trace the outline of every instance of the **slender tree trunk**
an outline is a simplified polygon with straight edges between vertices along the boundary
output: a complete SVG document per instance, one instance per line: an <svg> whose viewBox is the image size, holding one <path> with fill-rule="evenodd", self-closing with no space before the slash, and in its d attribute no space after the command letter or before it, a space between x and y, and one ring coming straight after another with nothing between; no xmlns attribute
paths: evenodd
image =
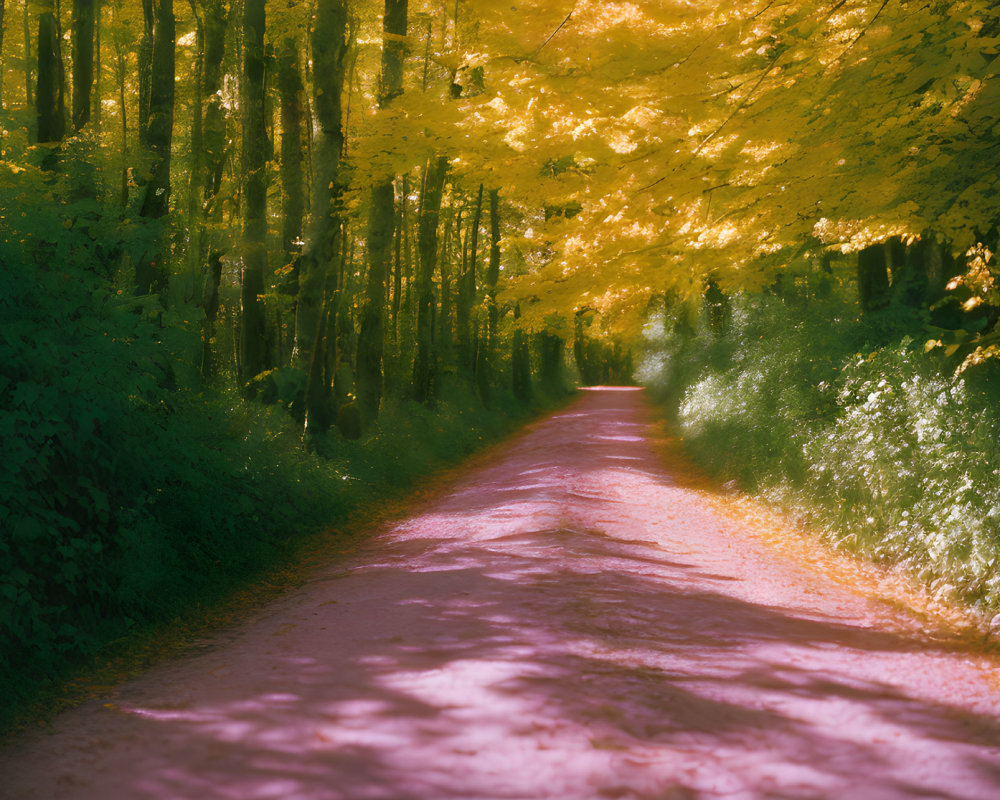
<svg viewBox="0 0 1000 800"><path fill-rule="evenodd" d="M433 398L435 387L436 368L434 356L434 315L435 309L433 279L437 256L439 223L444 181L448 166L448 158L438 157L430 160L425 171L424 188L422 193L418 235L417 320L416 340L417 352L414 367L413 390L415 399L419 402L427 402Z"/></svg>
<svg viewBox="0 0 1000 800"><path fill-rule="evenodd" d="M584 332L584 311L580 310L576 312L574 319L574 337L573 346L574 360L582 383L586 386L593 385L595 382L591 376L587 358L586 338Z"/></svg>
<svg viewBox="0 0 1000 800"><path fill-rule="evenodd" d="M336 344L326 340L325 331L330 327L326 322L327 300L331 290L336 291L335 278L328 280L342 247L342 199L345 178L341 173L341 158L344 141L342 117L342 99L347 59L350 43L348 10L345 0L318 0L312 37L314 101L313 108L319 127L319 136L313 150L312 210L308 245L300 263L299 292L296 310L296 338L295 361L308 374L305 403L305 435L328 429L335 419L330 402L330 387L323 370L326 346Z"/></svg>
<svg viewBox="0 0 1000 800"><path fill-rule="evenodd" d="M281 133L280 170L282 193L282 246L285 260L281 291L292 299L290 311L290 327L283 315L277 329L279 333L287 328L291 331L287 360L283 353L279 353L278 363L282 365L289 363L294 349L295 300L299 290L299 258L301 250L306 202L306 191L303 172L304 151L303 146L303 85L299 61L299 44L296 36L288 35L280 43L277 58L277 80L279 96Z"/></svg>
<svg viewBox="0 0 1000 800"><path fill-rule="evenodd" d="M264 291L264 277L267 267L266 232L266 197L267 139L265 117L265 0L245 0L243 25L244 43L244 72L242 86L243 141L242 146L242 171L245 196L243 208L243 263L241 287L241 304L242 316L240 350L240 381L247 396L254 395L252 380L266 368L266 322L261 297Z"/></svg>
<svg viewBox="0 0 1000 800"><path fill-rule="evenodd" d="M195 0L190 0L195 19L195 74L194 78L190 146L191 152L188 188L188 213L191 231L189 249L189 259L194 270L200 265L200 246L201 234L200 217L201 205L204 140L204 75L205 53L204 23L202 15L198 13L198 6Z"/></svg>
<svg viewBox="0 0 1000 800"><path fill-rule="evenodd" d="M880 243L858 251L857 260L859 298L863 312L867 312L884 308L889 302L889 284L886 260L886 248Z"/></svg>
<svg viewBox="0 0 1000 800"><path fill-rule="evenodd" d="M414 229L414 223L411 219L410 204L409 198L410 192L408 176L403 175L403 179L400 223L401 227L403 263L403 269L402 273L405 280L402 299L403 309L402 314L411 324L411 331L415 331L415 266L413 239L415 234Z"/></svg>
<svg viewBox="0 0 1000 800"><path fill-rule="evenodd" d="M120 204L123 215L128 204L129 194L129 187L128 170L129 166L128 149L128 120L126 90L128 72L127 51L125 43L119 41L115 43L115 59L114 68L118 91L118 99L120 118L120 146L121 150L120 189ZM113 8L113 13L117 15Z"/></svg>
<svg viewBox="0 0 1000 800"><path fill-rule="evenodd" d="M377 419L383 390L384 310L384 297L395 224L393 183L391 179L380 183L373 188L368 223L368 277L358 339L357 366L358 397L363 426L367 428Z"/></svg>
<svg viewBox="0 0 1000 800"><path fill-rule="evenodd" d="M153 164L144 197L141 215L148 218L159 219L169 210L171 150L174 115L175 93L175 20L173 10L173 0L155 0L148 113L146 128L146 143L153 158Z"/></svg>
<svg viewBox="0 0 1000 800"><path fill-rule="evenodd" d="M499 191L495 189L489 193L490 207L491 233L490 243L489 262L486 279L486 285L489 313L489 346L491 354L491 359L496 346L499 312L496 299L500 268L500 228Z"/></svg>
<svg viewBox="0 0 1000 800"><path fill-rule="evenodd" d="M455 220L446 220L444 224L444 238L440 249L439 266L441 293L439 321L436 327L436 348L439 363L448 365L452 363L454 347L453 314L454 301L453 292L452 271L455 243L460 241L461 208L450 208L448 216Z"/></svg>
<svg viewBox="0 0 1000 800"><path fill-rule="evenodd" d="M96 28L96 0L73 0L72 54L73 58L73 88L72 119L74 131L79 131L90 121L92 108L92 93L94 81L95 36Z"/></svg>
<svg viewBox="0 0 1000 800"><path fill-rule="evenodd" d="M512 346L512 386L515 397L523 403L529 402L532 396L530 353L526 338L520 327L515 327ZM514 317L515 321L521 318L520 304L516 304L514 311Z"/></svg>
<svg viewBox="0 0 1000 800"><path fill-rule="evenodd" d="M6 21L5 8L5 0L0 0L0 61L2 61L3 44ZM3 80L5 69L0 68L0 110L2 110L4 106L3 101Z"/></svg>
<svg viewBox="0 0 1000 800"><path fill-rule="evenodd" d="M458 345L458 361L460 371L468 376L473 374L475 363L472 330L472 310L475 304L479 230L482 215L483 185L480 183L469 232L466 236L469 252L467 256L463 253L463 269L458 281L456 309L456 329Z"/></svg>
<svg viewBox="0 0 1000 800"><path fill-rule="evenodd" d="M395 220L394 205L394 176L386 175L373 186L368 224L368 279L358 341L357 366L357 386L362 425L367 428L377 418L383 390L383 361L385 334L385 303L386 285L390 262ZM378 102L379 108L385 108L403 92L403 71L404 47L399 38L407 34L407 0L385 0L383 22L383 47Z"/></svg>
<svg viewBox="0 0 1000 800"><path fill-rule="evenodd" d="M539 334L540 366L540 378L544 387L550 390L563 387L563 356L565 347L563 340L547 330Z"/></svg>
<svg viewBox="0 0 1000 800"><path fill-rule="evenodd" d="M927 261L934 244L933 240L920 239L907 246L898 239L902 253L898 250L892 254L894 258L893 271L893 294L899 301L913 308L921 308L927 305L930 286L928 278Z"/></svg>
<svg viewBox="0 0 1000 800"><path fill-rule="evenodd" d="M39 143L60 143L65 135L64 99L62 94L63 80L63 69L55 8L53 1L49 0L41 8L38 20L38 82L36 94L37 126L37 134Z"/></svg>
<svg viewBox="0 0 1000 800"><path fill-rule="evenodd" d="M151 68L151 81L149 89L149 116L146 131L146 144L152 157L152 168L146 184L140 216L150 219L160 219L168 214L170 193L170 173L175 94L175 20L173 12L173 0L155 0ZM162 241L157 248L136 264L136 283L139 294L160 293L167 287L167 271L164 263L165 255Z"/></svg>
<svg viewBox="0 0 1000 800"><path fill-rule="evenodd" d="M495 189L489 192L490 214L490 226L491 232L489 258L484 287L486 296L486 339L480 343L477 361L477 384L482 400L487 404L490 399L490 391L495 363L496 344L499 319L499 311L496 300L497 286L499 280L500 262L500 240L499 191Z"/></svg>
<svg viewBox="0 0 1000 800"><path fill-rule="evenodd" d="M94 57L94 89L92 95L92 107L91 118L95 125L99 127L102 119L102 77L102 5L101 0L94 0L95 10Z"/></svg>
<svg viewBox="0 0 1000 800"><path fill-rule="evenodd" d="M294 37L288 36L283 39L279 49L277 68L278 72L277 80L280 97L281 134L281 168L283 220L282 231L282 246L289 263L293 262L300 248L305 210L305 189L303 179L303 162L302 129L303 113L302 99L303 87L299 65L298 43ZM291 287L297 294L297 266L292 275Z"/></svg>
<svg viewBox="0 0 1000 800"><path fill-rule="evenodd" d="M150 123L154 38L155 17L154 10L154 0L141 0L143 16L143 34L140 41L137 57L138 75L138 120L139 140L143 147L147 147L147 136Z"/></svg>
<svg viewBox="0 0 1000 800"><path fill-rule="evenodd" d="M25 0L22 20L23 24L24 52L24 69L25 103L28 108L35 106L35 95L31 65L32 65L31 30L31 8L30 3Z"/></svg>
<svg viewBox="0 0 1000 800"><path fill-rule="evenodd" d="M399 321L401 305L403 260L402 246L404 233L403 228L405 219L406 189L406 179L404 175L402 182L399 204L396 213L396 222L394 236L394 263L392 302L393 341L398 344L399 338Z"/></svg>
<svg viewBox="0 0 1000 800"><path fill-rule="evenodd" d="M717 336L725 335L729 328L732 314L730 297L722 291L714 277L709 277L705 285L703 301L708 314L709 326L712 332Z"/></svg>
<svg viewBox="0 0 1000 800"><path fill-rule="evenodd" d="M202 174L203 200L207 212L211 212L214 201L220 191L227 151L227 119L222 97L223 77L222 71L225 54L228 10L226 0L203 0L204 51L203 56L202 91L204 101L202 129L203 133Z"/></svg>
<svg viewBox="0 0 1000 800"><path fill-rule="evenodd" d="M201 0L202 13L197 20L200 45L197 88L193 129L198 134L192 137L193 152L191 182L192 269L200 276L200 302L203 309L201 371L205 379L213 378L216 368L213 348L219 309L219 292L225 247L218 235L209 231L208 221L219 216L216 200L221 184L227 144L227 122L220 94L228 12L225 0Z"/></svg>

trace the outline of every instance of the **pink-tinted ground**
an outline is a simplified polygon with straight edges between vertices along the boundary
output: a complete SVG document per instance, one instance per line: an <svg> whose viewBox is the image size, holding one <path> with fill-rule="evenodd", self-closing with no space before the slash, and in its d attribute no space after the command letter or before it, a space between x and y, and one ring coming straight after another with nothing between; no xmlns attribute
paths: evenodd
<svg viewBox="0 0 1000 800"><path fill-rule="evenodd" d="M441 497L379 533L362 553L319 572L310 582L195 656L156 669L105 699L80 708L0 753L0 796L7 798L122 798L424 800L543 798L1000 798L1000 699L979 662L937 648L878 603L801 562L776 554L761 538L742 532L710 510L703 495L672 479L650 447L641 392L600 389L506 444Z"/></svg>

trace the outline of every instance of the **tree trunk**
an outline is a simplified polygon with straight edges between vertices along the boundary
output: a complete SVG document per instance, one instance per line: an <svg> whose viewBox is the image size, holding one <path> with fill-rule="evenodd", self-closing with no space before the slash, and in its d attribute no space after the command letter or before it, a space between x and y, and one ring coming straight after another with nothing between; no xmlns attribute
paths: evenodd
<svg viewBox="0 0 1000 800"><path fill-rule="evenodd" d="M204 22L195 0L190 0L195 18L195 75L194 79L190 141L191 154L188 187L188 213L191 232L188 253L193 268L197 269L200 264L201 217L202 169L204 146L204 65L205 61L204 30Z"/></svg>
<svg viewBox="0 0 1000 800"><path fill-rule="evenodd" d="M544 387L550 390L563 388L563 362L564 344L562 339L552 333L546 331L539 334L540 366L540 380Z"/></svg>
<svg viewBox="0 0 1000 800"><path fill-rule="evenodd" d="M146 131L146 143L152 158L151 172L146 183L140 216L150 219L161 219L169 211L171 153L175 94L175 21L173 11L173 0L155 0L155 14L152 38L151 79L149 91L149 116ZM140 294L160 293L167 288L167 271L164 264L165 255L162 243L136 265L136 284Z"/></svg>
<svg viewBox="0 0 1000 800"><path fill-rule="evenodd" d="M299 290L296 311L296 345L294 362L308 374L304 414L306 435L329 429L334 417L330 407L330 387L323 370L326 321L325 308L329 291L328 278L342 246L342 199L345 177L340 173L344 138L342 123L342 98L347 57L350 44L347 6L345 0L318 0L312 37L314 100L314 113L319 126L319 137L314 148L312 192L313 199L309 241L300 263Z"/></svg>
<svg viewBox="0 0 1000 800"><path fill-rule="evenodd" d="M2 60L3 45L6 19L5 12L5 0L0 0L0 60ZM5 69L0 69L0 110L3 110L3 80Z"/></svg>
<svg viewBox="0 0 1000 800"><path fill-rule="evenodd" d="M359 334L357 357L357 384L362 423L366 428L377 419L383 390L384 306L385 287L389 264L395 219L394 210L394 190L392 180L380 183L373 189L368 222L368 278Z"/></svg>
<svg viewBox="0 0 1000 800"><path fill-rule="evenodd" d="M218 241L219 235L209 232L208 220L219 216L216 200L221 183L227 143L227 121L219 92L222 87L222 66L225 54L227 11L225 0L201 0L202 13L197 21L200 47L193 127L192 147L193 151L190 191L192 240L191 245L192 270L200 277L200 303L205 315L202 325L201 373L206 380L215 376L216 366L213 350L219 307L219 293L223 258L228 243Z"/></svg>
<svg viewBox="0 0 1000 800"><path fill-rule="evenodd" d="M475 304L479 229L481 222L483 194L483 185L480 183L469 232L465 237L469 252L467 257L463 251L462 273L459 277L456 302L456 332L458 348L458 364L460 372L468 376L474 372L475 364L472 331L472 310Z"/></svg>
<svg viewBox="0 0 1000 800"><path fill-rule="evenodd" d="M929 287L927 264L931 251L937 244L932 240L919 239L906 246L899 240L901 248L906 247L903 251L894 253L893 274L893 293L900 302L912 308L921 308L926 305ZM900 261L894 259L899 257Z"/></svg>
<svg viewBox="0 0 1000 800"><path fill-rule="evenodd" d="M151 105L151 92L153 68L154 33L155 22L154 9L154 0L141 0L143 17L143 34L139 44L137 56L138 78L138 127L140 144L144 147L148 147L147 136L150 123Z"/></svg>
<svg viewBox="0 0 1000 800"><path fill-rule="evenodd" d="M202 174L203 200L207 211L211 213L213 201L220 191L228 139L226 113L220 93L223 87L222 67L224 62L228 12L225 0L204 0L203 31L204 50L203 59L202 92L204 105L202 129L203 133Z"/></svg>
<svg viewBox="0 0 1000 800"><path fill-rule="evenodd" d="M453 240L459 240L459 227L461 223L461 209L451 208L448 215L455 218L454 229L451 220L446 220L444 224L444 236L440 250L439 262L440 284L440 313L437 319L435 337L438 364L450 365L453 349L452 302L452 258Z"/></svg>
<svg viewBox="0 0 1000 800"><path fill-rule="evenodd" d="M396 220L394 236L394 265L392 299L392 311L393 341L399 343L399 320L401 304L403 261L403 238L404 232L407 183L405 175L402 180L400 199L396 213Z"/></svg>
<svg viewBox="0 0 1000 800"><path fill-rule="evenodd" d="M127 81L129 70L127 45L119 39L114 41L114 70L118 96L120 119L120 156L121 160L120 179L120 202L122 215L127 207L129 198L129 183L128 134L128 114L126 93ZM113 20L117 23L119 9L112 5Z"/></svg>
<svg viewBox="0 0 1000 800"><path fill-rule="evenodd" d="M573 348L574 358L581 381L584 386L594 385L595 381L592 376L587 357L586 337L584 332L585 312L581 310L576 312L574 320L574 337Z"/></svg>
<svg viewBox="0 0 1000 800"><path fill-rule="evenodd" d="M373 187L368 224L368 279L359 335L357 358L357 386L362 426L367 427L377 418L383 390L383 361L385 334L384 322L386 285L390 263L395 219L394 208L394 176L387 175ZM385 0L383 23L383 46L378 101L379 108L385 108L403 92L403 69L404 45L398 38L407 35L407 0Z"/></svg>
<svg viewBox="0 0 1000 800"><path fill-rule="evenodd" d="M529 402L532 394L531 377L530 351L523 332L519 326L514 329L512 353L512 386L515 397L523 403ZM521 316L520 305L516 304L514 311L514 319L518 320Z"/></svg>
<svg viewBox="0 0 1000 800"><path fill-rule="evenodd" d="M48 0L39 13L38 36L38 81L36 93L37 127L37 135L39 143L60 143L65 135L65 123L63 91L63 68L58 31L58 25L52 0Z"/></svg>
<svg viewBox="0 0 1000 800"><path fill-rule="evenodd" d="M889 304L889 284L886 261L886 249L883 244L879 243L858 251L857 261L859 300L863 311L868 312L884 308Z"/></svg>
<svg viewBox="0 0 1000 800"><path fill-rule="evenodd" d="M242 170L244 190L243 249L243 264L241 285L240 382L246 396L252 397L254 393L253 379L266 368L266 325L264 309L260 298L264 291L264 278L267 268L266 234L267 146L265 115L265 0L245 0L243 25L244 43L244 72L242 84L242 111L243 119Z"/></svg>
<svg viewBox="0 0 1000 800"><path fill-rule="evenodd" d="M31 10L30 3L25 0L23 14L24 64L25 106L31 109L35 104L35 95L31 65L32 65L31 32Z"/></svg>
<svg viewBox="0 0 1000 800"><path fill-rule="evenodd" d="M277 59L277 81L279 94L281 135L280 166L282 209L282 248L285 258L280 290L291 299L290 315L291 347L287 361L280 352L277 364L282 365L289 363L294 347L295 300L299 290L299 256L301 251L306 200L306 191L303 174L304 151L303 146L303 85L299 62L299 48L297 36L288 35L280 43ZM280 310L279 333L286 327L287 319Z"/></svg>
<svg viewBox="0 0 1000 800"><path fill-rule="evenodd" d="M94 69L96 18L96 0L73 0L72 54L73 58L73 91L72 118L74 131L79 131L90 121L92 108L92 92L94 80Z"/></svg>
<svg viewBox="0 0 1000 800"><path fill-rule="evenodd" d="M709 277L706 282L703 300L708 316L709 326L713 334L717 336L722 336L728 331L731 319L731 301L728 295L722 291L714 277Z"/></svg>
<svg viewBox="0 0 1000 800"><path fill-rule="evenodd" d="M947 241L938 241L934 233L925 235L928 245L925 254L925 267L928 283L928 295L931 300L937 300L945 291L949 280L956 275L956 264Z"/></svg>
<svg viewBox="0 0 1000 800"><path fill-rule="evenodd" d="M293 262L300 248L305 210L305 189L303 179L302 114L302 100L303 86L300 73L298 46L295 36L287 36L281 42L277 63L281 126L281 168L283 220L282 231L282 246L289 263ZM297 266L293 271L290 285L297 294Z"/></svg>
<svg viewBox="0 0 1000 800"><path fill-rule="evenodd" d="M448 158L438 157L430 160L425 171L419 222L418 240L417 311L417 326L416 335L417 351L414 366L413 391L415 399L419 402L426 402L434 398L436 366L434 362L434 317L435 309L433 279L438 247L438 232L444 181L448 166Z"/></svg>
<svg viewBox="0 0 1000 800"><path fill-rule="evenodd" d="M489 262L486 278L486 287L489 315L489 324L488 331L490 356L491 360L496 347L499 313L496 297L500 268L500 233L499 192L495 188L489 195L490 204L491 232Z"/></svg>
<svg viewBox="0 0 1000 800"><path fill-rule="evenodd" d="M175 20L173 12L173 0L155 0L151 65L151 79L149 91L148 122L146 126L146 143L154 161L146 188L141 215L148 218L158 219L164 216L169 208L171 150L173 126L175 93Z"/></svg>
<svg viewBox="0 0 1000 800"><path fill-rule="evenodd" d="M91 118L95 125L99 127L102 119L102 30L102 9L101 0L94 0L95 29L94 34L94 86L92 96L92 107Z"/></svg>
<svg viewBox="0 0 1000 800"><path fill-rule="evenodd" d="M489 259L484 285L486 306L486 334L484 340L480 342L477 360L476 377L480 395L484 403L489 403L495 362L496 343L499 319L499 311L496 301L497 284L499 280L500 260L500 240L499 191L495 189L489 192L491 228Z"/></svg>

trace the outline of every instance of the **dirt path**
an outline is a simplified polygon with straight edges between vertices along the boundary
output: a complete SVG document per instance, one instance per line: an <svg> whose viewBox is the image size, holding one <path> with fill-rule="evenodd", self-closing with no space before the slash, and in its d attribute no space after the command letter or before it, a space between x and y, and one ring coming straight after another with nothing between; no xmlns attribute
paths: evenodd
<svg viewBox="0 0 1000 800"><path fill-rule="evenodd" d="M650 447L640 392L597 390L508 443L443 496L381 533L359 554L316 575L309 583L196 655L155 669L103 701L85 705L0 753L0 798L263 800L480 800L608 798L1000 798L1000 697L981 663L908 632L907 620L809 566L776 555L759 538L739 532L668 474Z"/></svg>

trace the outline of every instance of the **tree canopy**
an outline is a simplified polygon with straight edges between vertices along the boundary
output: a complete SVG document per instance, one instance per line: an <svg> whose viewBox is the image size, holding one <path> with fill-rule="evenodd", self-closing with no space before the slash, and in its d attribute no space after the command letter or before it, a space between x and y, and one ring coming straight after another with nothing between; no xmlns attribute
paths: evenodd
<svg viewBox="0 0 1000 800"><path fill-rule="evenodd" d="M430 266L437 314L449 313L450 265L480 232L468 230L478 186L498 191L502 204L501 271L496 302L506 326L516 306L519 329L565 331L580 310L597 311L606 328L635 335L654 297L700 298L708 278L724 291L759 288L830 250L849 253L889 239L935 241L959 257L979 243L990 247L997 222L998 104L996 66L1000 17L986 0L955 3L866 0L731 3L475 0L398 3L396 31L385 26L389 5L371 0L316 4L212 0L168 1L106 0L97 4L95 119L73 110L79 140L90 143L103 190L120 183L122 198L143 194L142 215L157 218L170 206L174 225L191 231L188 264L194 269L215 247L227 268L243 270L230 215L264 183L264 244L284 226L286 274L306 285L341 291L299 257L299 240L315 255L315 238L326 236L325 260L340 258L341 243L360 265L372 233L363 223L379 187L393 181L396 202L422 214L427 171L440 159L446 215L458 214L456 237L434 234L450 250ZM3 77L8 165L18 164L31 142L52 138L53 120L69 115L62 88L89 74L77 40L87 35L86 1L62 6L23 2L24 37L10 36L18 3L7 3ZM266 66L255 78L243 4L257 8ZM269 277L243 301L258 339L266 335L251 298L300 291ZM288 226L289 193L312 194L312 223ZM73 42L73 59L43 49L52 13L61 39ZM297 185L277 197L278 178L304 158L311 163ZM335 57L327 17L336 11L345 19L343 54ZM155 109L173 103L159 77L172 66L178 93L173 119ZM135 265L141 290L162 288L166 276L148 274L141 257ZM359 266L351 303L371 309L372 285L363 301L366 269ZM400 51L394 88L386 90L384 52ZM179 187L187 183L204 211L199 228ZM392 257L390 218L385 218L377 263ZM243 351L255 375L269 360L252 349ZM315 226L328 205L339 215L326 232ZM233 158L240 148L257 151L258 168ZM300 319L291 348L310 354ZM301 91L299 117L277 113ZM186 246L175 234L168 247L178 257ZM261 80L261 96L243 90L250 80ZM176 21L176 37L163 35L167 18ZM486 300L481 275L472 304ZM340 86L339 110L324 109ZM336 187L317 207L324 182ZM394 278L379 280L389 298Z"/></svg>

